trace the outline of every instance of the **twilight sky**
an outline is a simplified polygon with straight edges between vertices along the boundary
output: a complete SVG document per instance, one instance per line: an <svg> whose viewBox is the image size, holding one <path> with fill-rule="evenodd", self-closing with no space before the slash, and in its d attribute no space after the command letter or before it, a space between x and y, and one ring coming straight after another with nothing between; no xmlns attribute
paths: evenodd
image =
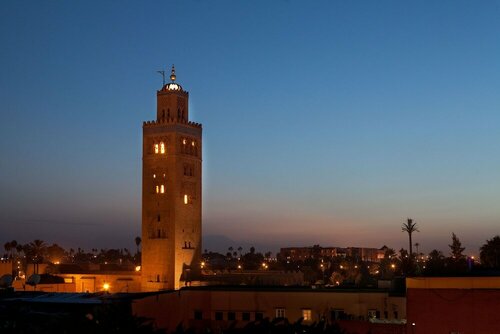
<svg viewBox="0 0 500 334"><path fill-rule="evenodd" d="M204 125L203 235L224 236L234 240L234 246L255 244L261 251L286 246L319 244L327 246L407 247L407 237L399 228L406 217L414 217L421 231L413 238L427 252L436 247L446 253L454 231L471 254L477 254L479 246L500 231L500 3L496 1L274 1L1 1L0 9L0 243L13 239L23 243L38 238L68 247L135 247L133 240L140 232L141 146L143 121L155 118L156 90L162 86L158 70L176 64L178 82L190 93L190 119Z"/></svg>

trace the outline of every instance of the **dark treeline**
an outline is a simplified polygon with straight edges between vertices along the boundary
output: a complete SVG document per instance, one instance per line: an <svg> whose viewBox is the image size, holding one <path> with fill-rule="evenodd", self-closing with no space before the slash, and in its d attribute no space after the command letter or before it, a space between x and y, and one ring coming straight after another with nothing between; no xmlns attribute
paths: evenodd
<svg viewBox="0 0 500 334"><path fill-rule="evenodd" d="M73 249L74 248L66 249L55 243L49 244L41 240L37 239L25 244L21 244L14 240L5 243L4 248L5 252L1 258L14 261L17 263L15 275L19 275L26 271L32 264L35 272L37 272L38 265L43 263L51 265L66 264L99 264L129 266L139 265L141 256L140 249L141 240L138 236L135 240L136 248L132 253L127 248L119 249L98 249L94 248L88 251L81 248Z"/></svg>
<svg viewBox="0 0 500 334"><path fill-rule="evenodd" d="M399 276L466 276L500 269L500 236L495 236L481 245L479 259L465 255L465 249L456 235L452 233L448 255L436 249L427 254L418 251L419 243L415 243L416 251L410 252L403 248L397 251L384 245L384 258L377 262L366 262L354 257L344 256L329 257L321 256L321 247L317 245L313 246L312 256L298 261L294 261L282 253L273 258L271 252L259 253L252 247L245 253L242 247L235 248L229 247L226 254L204 251L200 265L203 270L264 270L303 271L305 283L338 286L372 287L376 285L377 280L389 280ZM134 241L136 247L132 252L127 249L93 249L86 251L80 248L65 249L57 244L50 245L41 240L35 240L23 245L13 240L4 244L5 251L3 258L11 259L19 263L19 271L26 270L29 265L35 266L40 263L57 264L100 264L128 266L140 265L140 250L141 240L138 236Z"/></svg>

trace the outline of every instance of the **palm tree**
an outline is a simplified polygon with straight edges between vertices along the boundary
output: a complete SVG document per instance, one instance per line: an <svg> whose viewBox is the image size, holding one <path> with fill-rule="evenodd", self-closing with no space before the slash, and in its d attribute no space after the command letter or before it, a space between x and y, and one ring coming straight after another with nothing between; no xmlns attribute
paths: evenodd
<svg viewBox="0 0 500 334"><path fill-rule="evenodd" d="M34 267L34 273L38 273L37 266L37 265L43 261L44 256L46 252L47 247L44 241L37 239L24 246L24 251L26 255L27 262L31 261L33 263Z"/></svg>
<svg viewBox="0 0 500 334"><path fill-rule="evenodd" d="M409 237L409 252L410 264L412 261L412 233L415 232L419 232L418 227L417 229L417 224L413 222L413 219L408 218L406 224L405 222L402 226L402 232L407 232Z"/></svg>
<svg viewBox="0 0 500 334"><path fill-rule="evenodd" d="M7 256L8 257L10 256L8 255L11 250L11 243L9 242L7 242L4 244L4 248L6 252Z"/></svg>
<svg viewBox="0 0 500 334"><path fill-rule="evenodd" d="M136 254L140 253L139 252L139 247L142 241L142 240L138 235L135 239L135 241L137 249Z"/></svg>
<svg viewBox="0 0 500 334"><path fill-rule="evenodd" d="M16 249L17 258L19 258L19 254L23 251L24 246L21 244L17 244Z"/></svg>

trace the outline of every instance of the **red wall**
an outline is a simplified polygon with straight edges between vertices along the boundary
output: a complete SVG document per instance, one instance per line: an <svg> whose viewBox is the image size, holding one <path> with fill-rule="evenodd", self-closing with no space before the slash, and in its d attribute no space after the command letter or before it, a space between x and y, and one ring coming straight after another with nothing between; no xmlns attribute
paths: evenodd
<svg viewBox="0 0 500 334"><path fill-rule="evenodd" d="M487 334L500 333L500 289L414 289L408 288L407 293L407 334L445 333L468 334ZM415 322L415 326L411 325Z"/></svg>
<svg viewBox="0 0 500 334"><path fill-rule="evenodd" d="M371 323L367 321L343 320L339 320L338 322L341 328L346 331L346 334L402 334L406 334L405 326L397 324L391 324Z"/></svg>

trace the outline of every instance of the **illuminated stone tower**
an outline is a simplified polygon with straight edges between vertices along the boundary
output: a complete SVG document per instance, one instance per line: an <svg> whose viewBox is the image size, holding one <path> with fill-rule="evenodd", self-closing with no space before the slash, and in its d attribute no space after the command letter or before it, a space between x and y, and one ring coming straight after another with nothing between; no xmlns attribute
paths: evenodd
<svg viewBox="0 0 500 334"><path fill-rule="evenodd" d="M172 66L171 82L164 85L157 93L157 116L155 121L143 122L143 160L142 195L142 291L154 291L164 289L178 289L181 285L181 281L189 280L198 267L201 256L201 205L202 201L201 184L202 165L201 163L202 125L189 121L188 94L176 81L175 68Z"/></svg>

